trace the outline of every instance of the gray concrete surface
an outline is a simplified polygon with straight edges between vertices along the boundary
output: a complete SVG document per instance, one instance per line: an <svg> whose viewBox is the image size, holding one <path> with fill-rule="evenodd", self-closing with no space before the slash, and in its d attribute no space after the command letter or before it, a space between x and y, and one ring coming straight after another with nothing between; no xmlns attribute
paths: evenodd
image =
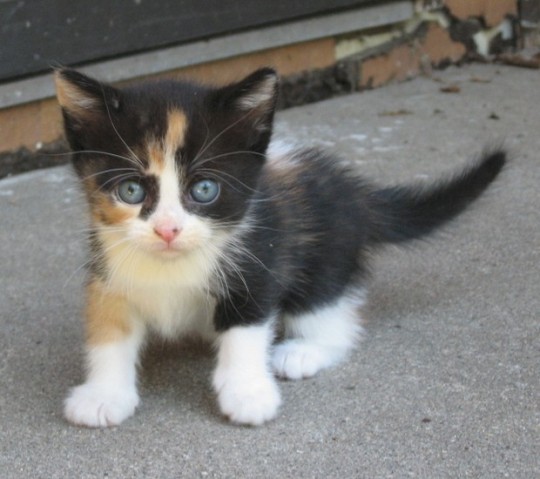
<svg viewBox="0 0 540 479"><path fill-rule="evenodd" d="M278 116L278 131L287 137L328 146L357 161L366 174L388 182L438 176L479 152L485 143L505 141L516 157L508 169L477 207L434 240L403 251L391 249L377 257L369 304L365 312L368 336L347 363L307 381L281 383L284 401L279 418L259 429L230 426L219 417L208 381L213 363L210 351L191 345L154 343L144 357L141 382L142 404L135 416L116 429L100 430L81 429L68 425L61 416L61 403L68 388L82 380L81 323L85 216L81 198L67 167L36 172L0 181L0 476L4 478L243 478L406 478L540 478L540 341L539 337L540 295L540 72L499 66L473 65L435 73L435 80L426 78L282 112ZM461 92L449 95L439 91L444 84L458 84Z"/></svg>

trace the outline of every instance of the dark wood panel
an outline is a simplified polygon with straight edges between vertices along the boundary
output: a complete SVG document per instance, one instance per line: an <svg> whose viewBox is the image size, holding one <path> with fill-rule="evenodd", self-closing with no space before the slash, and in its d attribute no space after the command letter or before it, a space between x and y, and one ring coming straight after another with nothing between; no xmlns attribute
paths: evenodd
<svg viewBox="0 0 540 479"><path fill-rule="evenodd" d="M535 23L540 22L540 4L539 0L521 0L520 5L522 19Z"/></svg>
<svg viewBox="0 0 540 479"><path fill-rule="evenodd" d="M51 64L79 64L122 55L144 51L250 28L332 11L337 11L366 3L370 0L93 0L89 1L67 0L0 0L0 81L38 73L49 69Z"/></svg>

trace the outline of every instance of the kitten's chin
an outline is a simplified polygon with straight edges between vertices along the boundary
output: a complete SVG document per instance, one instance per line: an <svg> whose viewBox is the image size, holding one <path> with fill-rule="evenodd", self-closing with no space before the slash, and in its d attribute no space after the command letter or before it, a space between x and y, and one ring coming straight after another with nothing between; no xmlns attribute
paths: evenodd
<svg viewBox="0 0 540 479"><path fill-rule="evenodd" d="M165 260L173 260L179 258L187 253L184 251L173 249L164 249L157 251L153 251L153 256L160 259Z"/></svg>

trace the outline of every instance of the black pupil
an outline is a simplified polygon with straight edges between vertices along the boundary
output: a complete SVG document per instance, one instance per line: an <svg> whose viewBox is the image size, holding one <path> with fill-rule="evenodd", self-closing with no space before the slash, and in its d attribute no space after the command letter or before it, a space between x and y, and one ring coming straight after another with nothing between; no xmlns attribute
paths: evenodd
<svg viewBox="0 0 540 479"><path fill-rule="evenodd" d="M211 184L208 182L203 182L200 188L201 192L203 195L204 196L208 196L208 195L211 190Z"/></svg>

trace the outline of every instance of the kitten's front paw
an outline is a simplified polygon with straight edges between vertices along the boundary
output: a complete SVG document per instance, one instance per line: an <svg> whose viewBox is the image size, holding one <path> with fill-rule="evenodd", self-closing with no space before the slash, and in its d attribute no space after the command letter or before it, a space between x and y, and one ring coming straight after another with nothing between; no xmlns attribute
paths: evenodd
<svg viewBox="0 0 540 479"><path fill-rule="evenodd" d="M127 390L108 389L102 386L98 386L90 383L86 383L74 388L66 399L64 406L64 414L67 420L76 425L91 427L106 427L118 425L127 418L132 415L139 402L139 397L135 390Z"/></svg>
<svg viewBox="0 0 540 479"><path fill-rule="evenodd" d="M235 373L217 371L214 377L213 385L218 395L218 402L221 412L230 419L233 423L256 426L274 418L281 403L280 393L277 384L271 376L253 377L249 375L245 376Z"/></svg>

